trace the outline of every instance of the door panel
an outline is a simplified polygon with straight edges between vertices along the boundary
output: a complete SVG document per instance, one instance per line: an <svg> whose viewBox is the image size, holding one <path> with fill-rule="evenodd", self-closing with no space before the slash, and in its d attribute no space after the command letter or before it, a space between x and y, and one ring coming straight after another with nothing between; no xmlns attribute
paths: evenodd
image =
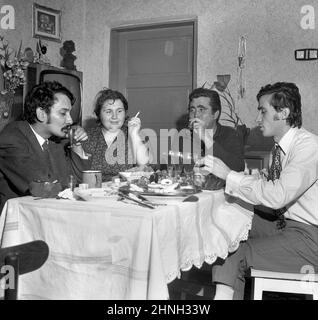
<svg viewBox="0 0 318 320"><path fill-rule="evenodd" d="M149 27L144 29L116 30L111 31L116 32L116 36L112 35L111 54L111 72L110 83L111 87L124 93L127 98L129 106L129 115L134 116L139 110L143 128L149 128L155 130L159 138L160 129L176 128L178 120L187 112L188 96L194 86L194 60L195 54L194 49L194 21L186 24L160 27ZM158 149L160 144L158 140Z"/></svg>
<svg viewBox="0 0 318 320"><path fill-rule="evenodd" d="M176 121L187 109L187 101L183 98L188 96L188 87L151 87L149 88L128 89L129 103L130 104L129 109L132 116L137 112L140 111L140 117L142 120L143 127L151 128L158 132L159 132L160 128L165 129L176 128ZM147 127L145 124L147 118ZM154 99L154 97L158 97L158 99Z"/></svg>
<svg viewBox="0 0 318 320"><path fill-rule="evenodd" d="M189 62L189 56L191 48L192 38L188 37L177 38L175 37L166 37L164 38L127 40L127 56L132 58L128 59L128 76L146 75L150 74L155 75L159 75L175 73L187 74L187 73L191 72L191 65Z"/></svg>

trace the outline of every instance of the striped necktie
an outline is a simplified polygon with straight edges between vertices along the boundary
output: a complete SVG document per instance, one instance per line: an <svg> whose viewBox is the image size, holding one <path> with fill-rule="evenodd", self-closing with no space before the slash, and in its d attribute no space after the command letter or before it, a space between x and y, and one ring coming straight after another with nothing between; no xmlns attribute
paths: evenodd
<svg viewBox="0 0 318 320"><path fill-rule="evenodd" d="M273 181L280 178L280 174L282 170L281 161L280 150L280 146L276 143L272 151L272 162L270 168L269 167L268 181ZM277 223L277 227L278 229L282 229L285 227L286 223L284 216L284 213L288 210L284 207L279 209L273 210L278 219Z"/></svg>

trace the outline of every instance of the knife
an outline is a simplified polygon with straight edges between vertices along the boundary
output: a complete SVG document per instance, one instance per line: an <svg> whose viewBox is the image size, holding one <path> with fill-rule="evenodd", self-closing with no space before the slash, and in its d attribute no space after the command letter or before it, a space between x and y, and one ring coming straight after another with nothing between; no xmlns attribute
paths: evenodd
<svg viewBox="0 0 318 320"><path fill-rule="evenodd" d="M137 203L141 206L143 206L151 209L155 209L156 208L151 205L137 200L122 192L118 192L118 195L125 198Z"/></svg>

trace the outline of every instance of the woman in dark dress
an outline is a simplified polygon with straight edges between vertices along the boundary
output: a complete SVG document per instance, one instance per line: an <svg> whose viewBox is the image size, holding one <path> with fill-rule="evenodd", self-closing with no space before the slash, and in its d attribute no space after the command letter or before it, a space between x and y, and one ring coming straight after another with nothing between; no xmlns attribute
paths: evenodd
<svg viewBox="0 0 318 320"><path fill-rule="evenodd" d="M102 180L106 181L110 180L120 172L131 168L135 165L146 165L149 161L149 150L142 140L139 134L141 123L139 117L134 117L129 120L127 116L128 104L126 99L120 92L109 89L104 89L97 93L95 100L95 104L94 111L97 117L98 126L87 130L88 140L81 144L86 154L90 155L92 170L101 170L102 174Z"/></svg>

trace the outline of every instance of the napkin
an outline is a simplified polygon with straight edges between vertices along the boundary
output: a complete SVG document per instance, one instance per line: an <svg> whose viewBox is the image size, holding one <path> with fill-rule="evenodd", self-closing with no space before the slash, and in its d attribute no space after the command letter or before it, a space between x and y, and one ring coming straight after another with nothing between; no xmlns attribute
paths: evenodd
<svg viewBox="0 0 318 320"><path fill-rule="evenodd" d="M74 196L74 195L73 191L69 188L67 189L66 189L58 193L58 197L63 199L76 200L78 199Z"/></svg>

